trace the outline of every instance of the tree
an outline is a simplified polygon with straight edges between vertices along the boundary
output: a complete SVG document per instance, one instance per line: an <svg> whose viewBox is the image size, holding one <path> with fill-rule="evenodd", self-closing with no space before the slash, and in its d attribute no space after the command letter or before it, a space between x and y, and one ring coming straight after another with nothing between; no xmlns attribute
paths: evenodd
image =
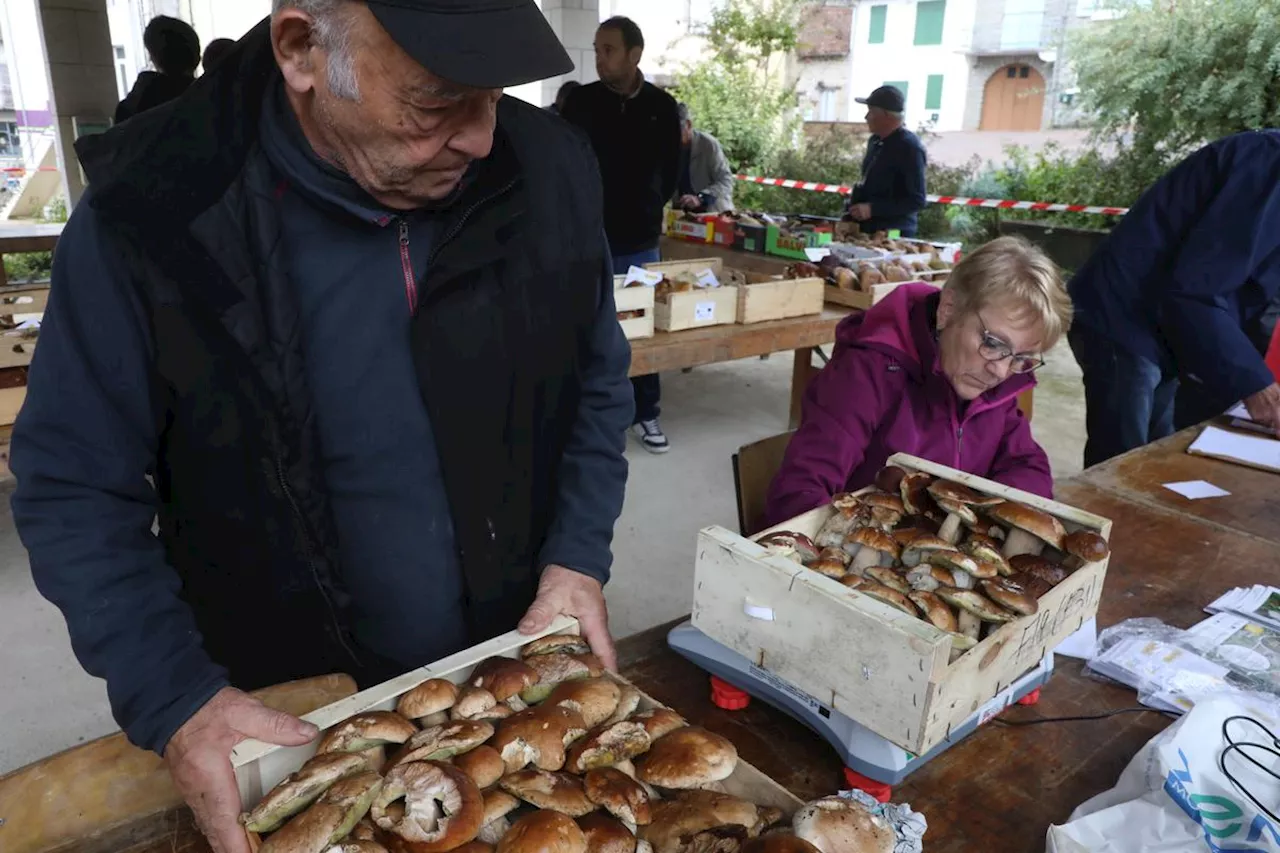
<svg viewBox="0 0 1280 853"><path fill-rule="evenodd" d="M802 0L733 0L714 9L710 24L699 34L705 38L708 48L707 55L678 74L674 94L689 106L696 125L719 139L731 164L739 169L762 165L789 140L793 126L794 91L782 79L786 58L797 42L797 19Z"/></svg>
<svg viewBox="0 0 1280 853"><path fill-rule="evenodd" d="M1083 105L1095 115L1100 134L1120 140L1132 131L1131 144L1139 159L1165 165L1204 143L1242 130L1274 126L1280 121L1280 0L1150 0L1146 3L1121 0L1122 15L1111 23L1085 31L1073 40L1072 48Z"/></svg>

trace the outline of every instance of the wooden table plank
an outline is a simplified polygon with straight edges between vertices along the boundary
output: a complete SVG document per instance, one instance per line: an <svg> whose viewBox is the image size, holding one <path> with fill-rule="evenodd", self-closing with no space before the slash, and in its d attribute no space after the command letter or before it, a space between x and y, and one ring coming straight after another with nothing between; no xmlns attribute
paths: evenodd
<svg viewBox="0 0 1280 853"><path fill-rule="evenodd" d="M0 226L0 254L48 251L53 250L64 227L63 223L43 224L17 224L7 223Z"/></svg>
<svg viewBox="0 0 1280 853"><path fill-rule="evenodd" d="M1203 429L1197 426L1089 469L1080 476L1081 480L1141 503L1171 509L1202 520L1280 544L1280 482L1278 475L1223 461L1188 454L1186 450ZM1193 501L1163 487L1164 483L1180 482L1205 480L1230 492L1230 496Z"/></svg>
<svg viewBox="0 0 1280 853"><path fill-rule="evenodd" d="M835 339L835 327L851 310L828 306L821 314L745 325L729 324L671 333L660 332L649 338L632 341L631 376L660 372L831 344Z"/></svg>

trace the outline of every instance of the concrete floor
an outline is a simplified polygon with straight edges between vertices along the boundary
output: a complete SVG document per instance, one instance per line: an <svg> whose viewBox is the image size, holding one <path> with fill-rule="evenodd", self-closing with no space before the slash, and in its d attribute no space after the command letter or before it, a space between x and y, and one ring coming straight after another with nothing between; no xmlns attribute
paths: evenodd
<svg viewBox="0 0 1280 853"><path fill-rule="evenodd" d="M694 545L698 528L714 523L737 529L730 456L739 446L786 430L791 358L788 352L765 360L752 359L664 375L663 423L673 445L666 456L650 455L630 444L631 474L626 503L615 537L615 576L608 588L613 631L619 638L688 613L691 599ZM102 683L84 673L73 658L61 615L36 592L8 508L12 482L0 487L0 657L5 689L0 692L0 719L7 721L0 739L0 773L114 730ZM1034 432L1050 456L1056 477L1063 478L1079 472L1084 436L1084 410L1078 369L1065 343L1051 354L1035 398Z"/></svg>

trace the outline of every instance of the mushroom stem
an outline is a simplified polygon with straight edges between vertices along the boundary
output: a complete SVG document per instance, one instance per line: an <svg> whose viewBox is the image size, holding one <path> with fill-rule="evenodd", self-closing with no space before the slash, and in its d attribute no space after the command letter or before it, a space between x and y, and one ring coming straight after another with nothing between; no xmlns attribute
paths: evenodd
<svg viewBox="0 0 1280 853"><path fill-rule="evenodd" d="M866 547L862 547L855 556L849 569L850 573L862 576L867 568L879 565L881 554L873 548Z"/></svg>
<svg viewBox="0 0 1280 853"><path fill-rule="evenodd" d="M1063 560L1062 564L1063 568L1069 572L1074 571L1082 567L1086 564L1084 560L1073 555L1069 555Z"/></svg>
<svg viewBox="0 0 1280 853"><path fill-rule="evenodd" d="M953 585L958 589L973 589L975 585L974 579L969 573L959 569L953 569L951 572L954 583Z"/></svg>
<svg viewBox="0 0 1280 853"><path fill-rule="evenodd" d="M949 514L939 529L938 538L954 545L959 541L961 534L961 527L962 521L959 515L955 514Z"/></svg>
<svg viewBox="0 0 1280 853"><path fill-rule="evenodd" d="M418 722L422 728L426 728L437 725L441 725L449 721L449 715L447 711L440 711L419 719Z"/></svg>
<svg viewBox="0 0 1280 853"><path fill-rule="evenodd" d="M1027 554L1038 556L1044 551L1045 543L1034 535L1018 528L1011 528L1006 539L1004 546L1001 552L1006 559L1016 556Z"/></svg>
<svg viewBox="0 0 1280 853"><path fill-rule="evenodd" d="M966 610L960 609L958 613L957 628L957 632L972 639L978 640L981 628L981 620L975 615Z"/></svg>

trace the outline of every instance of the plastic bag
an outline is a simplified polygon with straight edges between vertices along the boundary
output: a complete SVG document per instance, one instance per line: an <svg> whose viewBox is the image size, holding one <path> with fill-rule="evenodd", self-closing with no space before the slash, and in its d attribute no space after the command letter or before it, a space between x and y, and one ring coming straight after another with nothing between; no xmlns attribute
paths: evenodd
<svg viewBox="0 0 1280 853"><path fill-rule="evenodd" d="M907 804L881 803L862 790L839 791L837 796L855 801L869 810L872 814L881 816L894 828L897 839L893 853L923 853L923 837L927 829L927 821L923 814L914 811Z"/></svg>

